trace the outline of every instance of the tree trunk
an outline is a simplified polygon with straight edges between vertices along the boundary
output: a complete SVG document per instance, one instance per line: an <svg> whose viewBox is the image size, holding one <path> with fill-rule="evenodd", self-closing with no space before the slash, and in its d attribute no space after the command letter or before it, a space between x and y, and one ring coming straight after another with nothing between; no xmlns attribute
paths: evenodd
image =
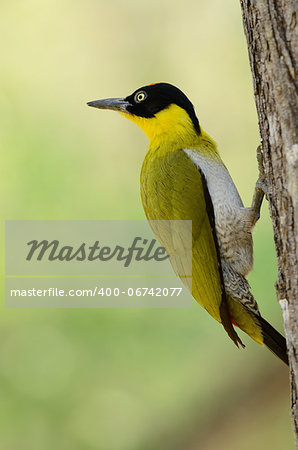
<svg viewBox="0 0 298 450"><path fill-rule="evenodd" d="M296 68L298 59L297 6L297 0L240 0L253 80L254 92L264 155L264 167L268 185L268 198L273 226L278 266L278 280L276 285L278 298L282 308L290 363L290 375L292 402L292 413L297 439L298 425L298 411L297 398L298 376L297 348L298 340L298 323L297 234L298 196L297 191L298 179L298 128L297 123L298 113Z"/></svg>

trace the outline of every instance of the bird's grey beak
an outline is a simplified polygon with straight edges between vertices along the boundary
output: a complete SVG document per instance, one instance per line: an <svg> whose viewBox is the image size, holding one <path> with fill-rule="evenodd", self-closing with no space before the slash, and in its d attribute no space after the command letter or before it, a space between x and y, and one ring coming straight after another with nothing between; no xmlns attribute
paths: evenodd
<svg viewBox="0 0 298 450"><path fill-rule="evenodd" d="M105 99L94 101L88 102L87 105L93 107L101 109L107 109L119 111L127 111L127 107L130 103L124 99L122 98L107 98L109 99Z"/></svg>

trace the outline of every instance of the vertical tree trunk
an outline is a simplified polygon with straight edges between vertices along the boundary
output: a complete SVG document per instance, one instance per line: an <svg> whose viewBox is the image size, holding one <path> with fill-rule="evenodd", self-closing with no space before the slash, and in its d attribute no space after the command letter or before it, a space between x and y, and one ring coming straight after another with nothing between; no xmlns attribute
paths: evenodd
<svg viewBox="0 0 298 450"><path fill-rule="evenodd" d="M298 376L297 350L298 338L298 308L297 251L298 177L298 128L297 124L298 112L297 92L298 88L296 73L298 57L298 42L297 23L298 17L297 0L240 0L253 80L254 91L264 155L265 172L268 183L268 198L273 226L278 265L277 295L282 308L290 362L290 375L292 398L292 412L297 439L298 425L298 411L297 398Z"/></svg>

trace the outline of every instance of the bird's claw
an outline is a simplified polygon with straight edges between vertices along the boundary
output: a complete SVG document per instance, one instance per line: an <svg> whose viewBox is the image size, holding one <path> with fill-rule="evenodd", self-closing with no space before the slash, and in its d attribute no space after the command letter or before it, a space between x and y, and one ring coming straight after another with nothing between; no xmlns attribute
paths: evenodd
<svg viewBox="0 0 298 450"><path fill-rule="evenodd" d="M252 226L259 220L261 207L263 199L265 195L268 201L267 195L268 191L267 182L264 167L264 157L263 152L262 145L259 145L257 149L257 157L259 172L259 176L255 188L252 202L251 209L253 215Z"/></svg>
<svg viewBox="0 0 298 450"><path fill-rule="evenodd" d="M267 200L268 200L268 187L264 166L264 154L262 144L257 147L257 158L258 164L259 176L256 185L256 189L257 189L263 192Z"/></svg>

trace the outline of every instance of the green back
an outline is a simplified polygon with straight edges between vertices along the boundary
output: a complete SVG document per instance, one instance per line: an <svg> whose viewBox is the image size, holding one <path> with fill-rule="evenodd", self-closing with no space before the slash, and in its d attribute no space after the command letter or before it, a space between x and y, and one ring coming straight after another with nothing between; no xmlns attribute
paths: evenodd
<svg viewBox="0 0 298 450"><path fill-rule="evenodd" d="M197 168L181 148L172 152L162 152L158 149L149 149L144 161L141 174L141 195L144 209L148 220L192 220L192 243L193 247L192 260L192 295L215 319L221 322L219 310L221 302L221 287L216 250L206 207L201 175ZM173 248L180 248L181 257L183 260L183 243L179 242L179 238L175 233L173 238L169 232L155 226L153 230L159 240L170 253ZM178 272L177 259L173 266L175 271ZM181 266L178 273L181 274Z"/></svg>

